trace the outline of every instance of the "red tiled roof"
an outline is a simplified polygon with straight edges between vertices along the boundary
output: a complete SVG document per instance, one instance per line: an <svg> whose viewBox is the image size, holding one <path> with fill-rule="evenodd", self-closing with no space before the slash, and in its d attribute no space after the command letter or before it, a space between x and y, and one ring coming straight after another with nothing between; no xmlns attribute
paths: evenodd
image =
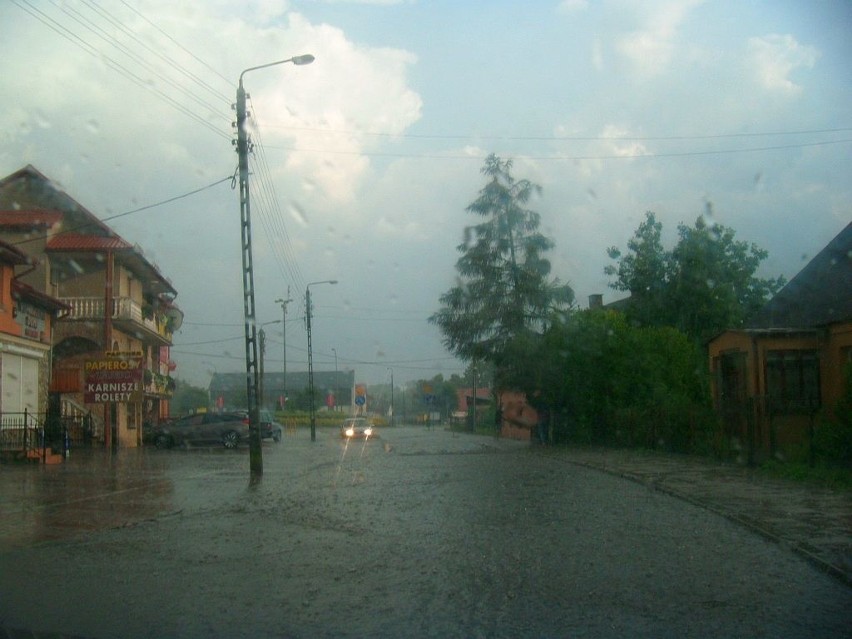
<svg viewBox="0 0 852 639"><path fill-rule="evenodd" d="M33 209L28 210L8 210L0 211L0 226L8 227L25 226L51 226L61 221L64 215L60 212L51 210Z"/></svg>
<svg viewBox="0 0 852 639"><path fill-rule="evenodd" d="M80 250L84 251L93 250L106 250L133 249L132 245L121 238L116 236L110 237L104 237L71 233L63 233L49 239L47 246L47 250L67 251Z"/></svg>

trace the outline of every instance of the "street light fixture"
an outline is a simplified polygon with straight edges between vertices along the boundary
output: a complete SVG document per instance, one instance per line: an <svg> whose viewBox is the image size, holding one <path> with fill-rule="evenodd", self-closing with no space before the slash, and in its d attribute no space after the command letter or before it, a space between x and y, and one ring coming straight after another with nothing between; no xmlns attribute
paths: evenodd
<svg viewBox="0 0 852 639"><path fill-rule="evenodd" d="M264 368L265 362L265 350L266 334L263 327L269 325L282 323L281 319L261 323L258 331L259 345L259 382L257 394L259 407L263 408L265 403L264 399L265 387L265 372Z"/></svg>
<svg viewBox="0 0 852 639"><path fill-rule="evenodd" d="M316 424L313 371L312 356L312 342L311 319L312 313L311 306L310 287L315 285L324 284L336 285L338 280L326 280L322 281L307 283L305 296L306 302L306 322L308 345L309 388L310 414L310 430L312 442L316 440Z"/></svg>
<svg viewBox="0 0 852 639"><path fill-rule="evenodd" d="M288 290L287 299L280 298L275 300L275 303L280 303L282 308L282 329L283 351L283 378L281 388L281 402L280 407L282 410L285 408L287 399L287 354L286 331L286 326L287 304L293 301L290 297L290 290L288 285Z"/></svg>
<svg viewBox="0 0 852 639"><path fill-rule="evenodd" d="M336 348L330 349L333 351L335 363L335 373L333 390L334 404L334 410L337 411L338 401L338 392L339 388L338 383L338 357Z"/></svg>
<svg viewBox="0 0 852 639"><path fill-rule="evenodd" d="M391 386L391 393L390 416L390 426L393 427L394 425L394 375L393 368L387 368L390 372Z"/></svg>
<svg viewBox="0 0 852 639"><path fill-rule="evenodd" d="M262 454L262 442L259 419L259 404L258 389L259 383L258 364L257 330L255 319L255 304L251 236L248 158L249 144L246 129L246 95L243 85L243 76L250 71L290 62L296 65L310 64L315 58L311 55L303 55L248 68L241 72L236 95L236 117L238 163L241 221L242 259L245 329L247 401L248 405L250 434L250 474L252 482L259 480L263 473Z"/></svg>

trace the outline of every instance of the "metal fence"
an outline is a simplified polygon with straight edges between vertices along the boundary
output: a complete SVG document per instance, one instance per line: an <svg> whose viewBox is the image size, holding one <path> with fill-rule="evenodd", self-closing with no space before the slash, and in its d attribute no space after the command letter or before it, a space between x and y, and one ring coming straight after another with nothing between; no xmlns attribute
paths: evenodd
<svg viewBox="0 0 852 639"><path fill-rule="evenodd" d="M18 413L0 413L0 452L7 456L26 456L36 451L43 460L51 453L67 456L72 447L91 446L94 440L93 433L93 421L90 415L57 416L26 411Z"/></svg>

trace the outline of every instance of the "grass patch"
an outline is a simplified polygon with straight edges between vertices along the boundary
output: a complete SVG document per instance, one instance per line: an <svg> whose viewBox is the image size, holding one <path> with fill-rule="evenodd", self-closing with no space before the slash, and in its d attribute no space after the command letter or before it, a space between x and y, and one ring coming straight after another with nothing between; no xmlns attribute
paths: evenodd
<svg viewBox="0 0 852 639"><path fill-rule="evenodd" d="M760 467L761 471L771 476L820 486L837 490L852 491L852 470L849 469L819 465L812 467L805 463L799 462L781 462L772 460L763 463Z"/></svg>

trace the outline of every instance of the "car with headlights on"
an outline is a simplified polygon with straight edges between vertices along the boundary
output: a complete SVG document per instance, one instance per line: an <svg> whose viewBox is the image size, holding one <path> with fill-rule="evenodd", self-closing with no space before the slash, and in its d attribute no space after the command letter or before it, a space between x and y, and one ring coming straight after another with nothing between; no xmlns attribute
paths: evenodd
<svg viewBox="0 0 852 639"><path fill-rule="evenodd" d="M347 418L342 424L340 429L341 437L349 439L356 438L361 438L366 439L372 437L377 437L375 430L372 424L368 419L361 417Z"/></svg>

